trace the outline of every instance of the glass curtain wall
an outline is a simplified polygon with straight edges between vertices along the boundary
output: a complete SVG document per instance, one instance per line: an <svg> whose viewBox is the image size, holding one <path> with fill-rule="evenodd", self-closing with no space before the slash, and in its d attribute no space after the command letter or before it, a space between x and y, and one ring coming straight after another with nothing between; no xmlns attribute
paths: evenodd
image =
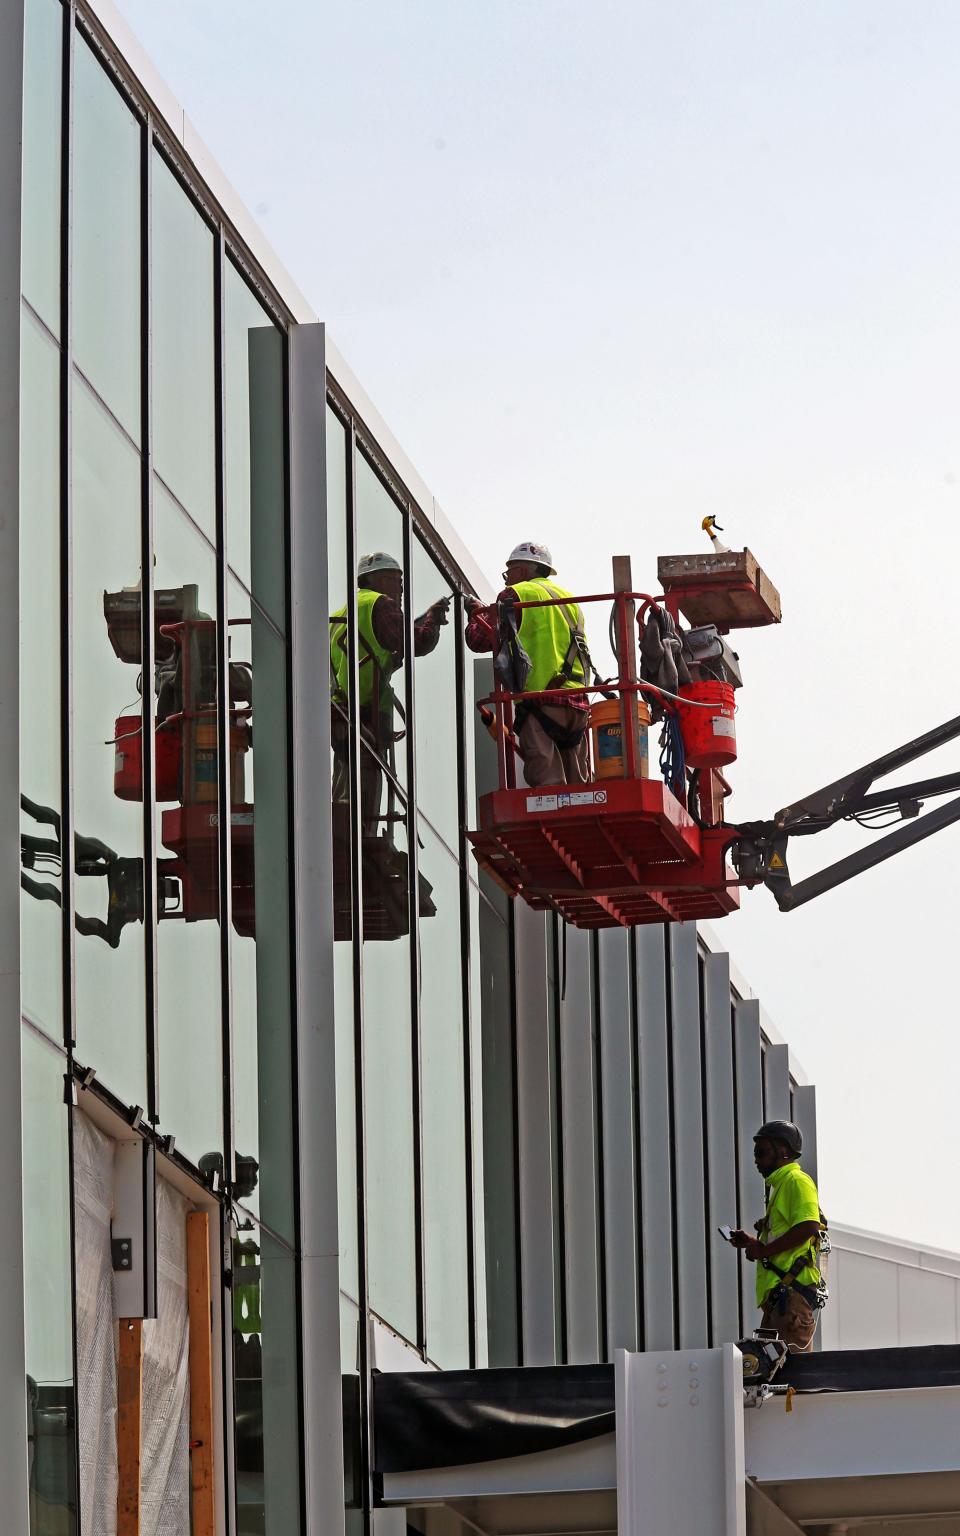
<svg viewBox="0 0 960 1536"><path fill-rule="evenodd" d="M57 0L26 0L21 414L21 752L25 1191L32 1536L79 1531L70 1175L71 1118L63 1080L91 1068L104 1101L222 1199L234 1268L232 1349L226 1353L239 1427L230 1454L238 1536L286 1536L301 1523L289 884L286 325L251 281L216 217L183 181L159 132L75 16Z"/></svg>
<svg viewBox="0 0 960 1536"><path fill-rule="evenodd" d="M364 1316L380 1319L424 1358L444 1368L465 1367L486 1359L486 1328L478 1351L477 1315L484 1287L475 1285L474 1157L471 944L476 942L479 895L469 876L464 835L466 742L462 607L458 583L417 508L345 402L331 394L327 414L327 476L331 662L332 804L342 1316L346 1422L346 1493L348 1507L362 1502L364 1479L369 1474L365 1424L368 1368Z"/></svg>

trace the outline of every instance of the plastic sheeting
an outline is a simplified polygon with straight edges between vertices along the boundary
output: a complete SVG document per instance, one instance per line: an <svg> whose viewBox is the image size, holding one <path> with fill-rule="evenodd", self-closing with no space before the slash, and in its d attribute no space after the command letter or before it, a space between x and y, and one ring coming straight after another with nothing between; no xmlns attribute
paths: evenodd
<svg viewBox="0 0 960 1536"><path fill-rule="evenodd" d="M74 1114L74 1177L76 1208L78 1407L80 1450L81 1536L117 1536L117 1387L118 1313L114 1294L110 1236L114 1173L114 1144L81 1113ZM141 1536L190 1536L189 1391L189 1340L186 1254L186 1217L190 1204L162 1179L156 1181L157 1319L144 1321L143 1335L141 1497Z"/></svg>
<svg viewBox="0 0 960 1536"><path fill-rule="evenodd" d="M117 1348L110 1239L115 1144L79 1112L73 1115L74 1181L76 1213L77 1373L79 1448L79 1472L82 1536L115 1536L117 1504Z"/></svg>
<svg viewBox="0 0 960 1536"><path fill-rule="evenodd" d="M190 1204L163 1179L158 1179L156 1192L157 1272L157 1318L144 1324L141 1516L141 1536L190 1536L189 1391L189 1349L186 1244L186 1217Z"/></svg>

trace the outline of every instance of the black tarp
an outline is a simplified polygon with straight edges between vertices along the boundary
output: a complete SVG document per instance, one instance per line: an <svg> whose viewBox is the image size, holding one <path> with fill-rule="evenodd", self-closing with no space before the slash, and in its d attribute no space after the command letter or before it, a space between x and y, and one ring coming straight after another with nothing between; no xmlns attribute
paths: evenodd
<svg viewBox="0 0 960 1536"><path fill-rule="evenodd" d="M381 1474L486 1461L550 1450L614 1431L614 1365L612 1364L465 1371L374 1374L375 1469ZM960 1345L828 1352L790 1357L775 1381L803 1392L844 1392L909 1389L960 1385Z"/></svg>
<svg viewBox="0 0 960 1536"><path fill-rule="evenodd" d="M375 1468L380 1473L481 1462L555 1448L614 1431L614 1377L612 1364L589 1366L532 1367L463 1371L374 1374Z"/></svg>

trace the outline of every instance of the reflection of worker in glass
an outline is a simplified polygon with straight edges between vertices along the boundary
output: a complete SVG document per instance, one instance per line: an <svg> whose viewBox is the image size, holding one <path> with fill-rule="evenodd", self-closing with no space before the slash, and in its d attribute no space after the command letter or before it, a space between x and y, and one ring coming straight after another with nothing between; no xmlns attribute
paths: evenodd
<svg viewBox="0 0 960 1536"><path fill-rule="evenodd" d="M475 652L493 651L495 672L507 691L532 693L565 689L568 701L530 699L521 701L514 712L527 785L582 783L590 778L587 732L590 706L582 687L590 682L592 669L581 610L568 591L548 579L556 574L550 550L544 545L527 541L513 548L503 573L506 584L495 605L485 606L474 600L467 603L469 619L465 637L468 647ZM536 603L557 598L571 601L549 606L516 609L516 603Z"/></svg>
<svg viewBox="0 0 960 1536"><path fill-rule="evenodd" d="M391 685L391 677L402 668L404 656L403 574L400 564L389 554L378 552L363 556L358 563L357 618L359 685L359 716L361 733L383 762L393 769L393 744L404 736L402 707ZM347 606L334 613L331 628L331 659L334 711L333 743L335 758L333 797L335 801L349 800L348 743L346 720L350 670L347 630ZM361 755L361 806L365 834L375 834L380 802L381 770L370 752ZM421 656L431 653L438 643L440 626L447 623L447 611L451 600L448 594L434 602L414 623L414 655Z"/></svg>

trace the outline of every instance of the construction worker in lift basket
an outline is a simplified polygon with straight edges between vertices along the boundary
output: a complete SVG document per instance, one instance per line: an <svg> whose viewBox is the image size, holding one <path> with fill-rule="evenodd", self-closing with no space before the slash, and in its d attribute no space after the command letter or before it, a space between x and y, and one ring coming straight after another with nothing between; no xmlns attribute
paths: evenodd
<svg viewBox="0 0 960 1536"><path fill-rule="evenodd" d="M771 1121L761 1126L754 1138L754 1161L767 1186L765 1216L756 1224L756 1237L736 1228L729 1241L757 1265L756 1288L757 1303L762 1311L762 1326L776 1331L792 1352L810 1352L820 1311L828 1296L820 1267L821 1240L825 1225L814 1180L800 1167L803 1135L793 1122Z"/></svg>
<svg viewBox="0 0 960 1536"><path fill-rule="evenodd" d="M471 598L467 603L466 643L475 653L494 652L494 669L503 686L511 692L535 693L557 689L570 693L565 701L528 699L517 703L514 720L528 786L588 782L590 775L588 745L589 703L583 687L591 682L592 669L580 606L572 601L552 606L517 609L516 604L554 598L571 599L571 594L548 578L556 574L550 550L544 545L529 541L518 544L509 555L503 575L506 585L494 605L486 606Z"/></svg>
<svg viewBox="0 0 960 1536"><path fill-rule="evenodd" d="M377 756L365 751L361 756L361 813L368 836L376 834L381 794L382 774L377 758L394 769L394 743L403 736L403 712L390 681L402 667L404 655L403 571L398 561L387 552L379 551L361 557L357 569L356 621L358 634L359 716L361 735ZM334 707L332 737L334 756L333 801L349 800L349 739L347 723L350 666L347 638L347 605L333 614L330 629L331 695ZM427 655L436 648L451 600L449 594L438 599L413 623L414 656Z"/></svg>

